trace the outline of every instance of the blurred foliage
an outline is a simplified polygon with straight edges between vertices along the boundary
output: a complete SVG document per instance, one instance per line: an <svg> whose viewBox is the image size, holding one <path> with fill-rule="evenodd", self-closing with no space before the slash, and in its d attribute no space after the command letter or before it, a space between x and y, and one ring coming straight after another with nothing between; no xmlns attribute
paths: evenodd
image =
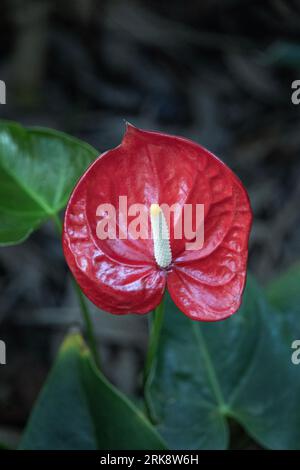
<svg viewBox="0 0 300 470"><path fill-rule="evenodd" d="M292 310L296 313L300 313L300 264L298 263L291 266L287 271L283 273L271 282L267 287L267 295L270 303L275 307L283 312L287 312Z"/></svg>

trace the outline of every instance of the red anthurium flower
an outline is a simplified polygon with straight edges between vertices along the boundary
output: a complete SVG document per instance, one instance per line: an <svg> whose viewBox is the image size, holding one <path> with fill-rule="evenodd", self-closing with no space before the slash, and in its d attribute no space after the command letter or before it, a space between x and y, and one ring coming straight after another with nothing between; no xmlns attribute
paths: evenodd
<svg viewBox="0 0 300 470"><path fill-rule="evenodd" d="M68 204L65 216L63 239L64 252L67 262L77 281L88 298L99 307L114 314L138 313L143 314L153 310L161 301L166 287L178 308L192 319L206 321L221 320L231 315L239 308L245 283L249 235L252 217L248 196L241 182L227 166L200 145L186 139L155 132L147 132L128 125L121 145L101 155L84 174L75 188ZM192 218L182 211L180 216L172 214L168 222L164 207L171 207L175 204L182 209L186 207L202 207L204 220L201 226L204 237L200 246L190 245L192 237L182 230L181 236L176 235L175 228ZM148 222L148 227L143 237L134 237L128 228L131 223L136 227ZM116 228L107 230L106 237L99 236L100 227L114 220ZM145 208L140 224L133 218L137 205ZM195 243L198 226L192 221ZM128 214L120 207L126 199ZM110 208L116 208L115 215Z"/></svg>

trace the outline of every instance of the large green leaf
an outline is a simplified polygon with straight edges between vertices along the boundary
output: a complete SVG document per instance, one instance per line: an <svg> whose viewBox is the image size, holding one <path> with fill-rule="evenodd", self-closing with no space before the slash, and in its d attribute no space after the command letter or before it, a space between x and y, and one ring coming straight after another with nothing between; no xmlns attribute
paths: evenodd
<svg viewBox="0 0 300 470"><path fill-rule="evenodd" d="M300 449L300 373L296 366L291 363L291 343L294 338L292 330L285 323L284 316L272 311L265 300L261 291L251 278L249 279L240 311L225 321L207 324L192 321L182 314L167 296L166 312L160 340L158 354L152 368L146 387L147 404L151 417L171 448L204 449L223 449L229 446L228 418L232 418L240 423L252 437L266 447L276 449Z"/></svg>
<svg viewBox="0 0 300 470"><path fill-rule="evenodd" d="M102 450L165 449L165 445L159 435L142 414L132 403L113 387L98 370L93 362L89 351L78 334L72 334L65 340L53 369L32 413L20 447L22 449L45 450L75 449Z"/></svg>
<svg viewBox="0 0 300 470"><path fill-rule="evenodd" d="M0 244L9 244L21 242L36 228L45 220L57 214L65 205L72 189L78 179L87 167L95 158L98 152L88 145L63 133L52 130L37 128L24 128L15 123L0 120Z"/></svg>

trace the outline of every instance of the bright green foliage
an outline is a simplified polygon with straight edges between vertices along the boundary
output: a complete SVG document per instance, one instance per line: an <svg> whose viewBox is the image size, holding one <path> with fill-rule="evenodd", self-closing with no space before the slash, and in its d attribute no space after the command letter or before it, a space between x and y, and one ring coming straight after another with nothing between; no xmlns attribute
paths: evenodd
<svg viewBox="0 0 300 470"><path fill-rule="evenodd" d="M0 245L19 243L27 238L29 234L43 222L52 217L57 215L59 211L65 207L69 196L76 182L90 163L94 160L98 152L87 144L60 132L52 130L37 128L26 129L15 123L0 121Z"/></svg>

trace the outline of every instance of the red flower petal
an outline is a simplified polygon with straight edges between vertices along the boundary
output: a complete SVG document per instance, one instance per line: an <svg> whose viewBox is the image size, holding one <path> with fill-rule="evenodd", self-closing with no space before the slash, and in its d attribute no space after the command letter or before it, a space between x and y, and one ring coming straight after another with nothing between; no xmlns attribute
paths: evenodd
<svg viewBox="0 0 300 470"><path fill-rule="evenodd" d="M204 204L205 214L210 213L210 219L207 223L212 227L207 233L207 249L212 250L225 233L232 220L233 213L231 172L223 163L199 145L188 140L155 132L142 131L128 124L124 138L120 146L105 153L93 164L79 183L86 186L86 196L89 202L87 208L87 217L91 231L97 245L107 254L114 259L123 262L137 264L153 264L153 243L150 236L145 240L122 240L118 238L114 240L99 240L96 236L96 219L95 215L98 205L109 202L119 209L119 195L127 196L128 207L134 204L142 204L149 209L152 203L164 204L171 206L176 203L181 207L185 204ZM178 240L174 238L174 219L171 215L170 224L170 240L172 252L174 258L184 252L186 241L185 236ZM210 208L219 203L216 209ZM150 222L148 217L148 227Z"/></svg>
<svg viewBox="0 0 300 470"><path fill-rule="evenodd" d="M86 216L86 208L87 204L85 184L79 183L70 199L65 216L63 243L64 255L73 274L86 296L99 307L112 313L121 314L132 312L137 313L146 313L152 310L161 302L166 284L165 273L154 266L141 265L137 266L123 264L112 259L101 251L91 235L89 226Z"/></svg>
<svg viewBox="0 0 300 470"><path fill-rule="evenodd" d="M251 222L251 210L247 194L241 183L226 165L204 148L188 140L159 133L142 131L129 125L121 145L99 157L83 176L73 192L66 211L64 231L64 250L67 261L82 289L96 305L113 313L146 313L159 304L167 281L170 293L178 307L187 315L198 320L211 321L225 318L233 313L239 306L245 281L248 239ZM178 240L174 237L174 217L170 221L170 241L173 262L168 271L162 270L156 265L149 216L149 209L152 203L171 206L178 203L181 208L185 204L203 204L205 211L205 235L203 248L192 251L186 249L187 240L184 236ZM97 209L100 204L111 204L119 211L119 196L126 196L128 208L135 203L145 205L149 231L147 239L120 238L100 240L97 234ZM126 210L118 221L118 227L124 231Z"/></svg>
<svg viewBox="0 0 300 470"><path fill-rule="evenodd" d="M247 194L238 179L233 186L234 202L234 217L223 240L214 251L202 257L201 252L197 260L176 260L172 271L168 277L168 288L171 296L178 307L190 318L203 321L214 321L224 319L236 312L240 306L242 293L245 285L248 250L248 240L252 219L252 215Z"/></svg>
<svg viewBox="0 0 300 470"><path fill-rule="evenodd" d="M244 287L245 279L245 273L233 276L231 280L226 283L219 285L217 284L213 285L205 284L202 279L201 282L185 273L180 270L176 270L168 278L168 289L173 300L180 310L189 317L194 320L203 321L217 321L222 320L230 316L237 311L241 302L241 295Z"/></svg>

